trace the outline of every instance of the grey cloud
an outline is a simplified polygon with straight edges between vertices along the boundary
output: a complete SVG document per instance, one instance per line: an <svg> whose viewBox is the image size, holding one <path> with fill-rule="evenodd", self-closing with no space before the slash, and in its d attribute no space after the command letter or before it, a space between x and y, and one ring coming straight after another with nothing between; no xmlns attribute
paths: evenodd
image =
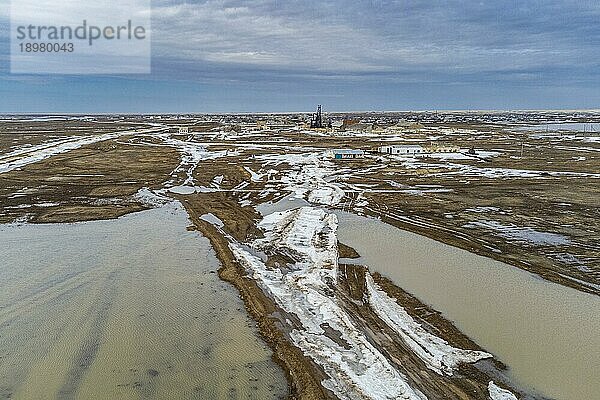
<svg viewBox="0 0 600 400"><path fill-rule="evenodd" d="M155 57L176 58L216 64L273 68L281 73L303 69L307 73L325 72L351 75L355 73L397 73L419 69L425 73L442 73L467 74L481 72L552 68L571 65L591 67L600 64L596 50L600 30L592 21L597 21L600 10L594 3L534 1L530 2L471 2L449 1L444 2L416 1L280 1L270 0L238 1L210 0L192 3L154 2L154 25Z"/></svg>

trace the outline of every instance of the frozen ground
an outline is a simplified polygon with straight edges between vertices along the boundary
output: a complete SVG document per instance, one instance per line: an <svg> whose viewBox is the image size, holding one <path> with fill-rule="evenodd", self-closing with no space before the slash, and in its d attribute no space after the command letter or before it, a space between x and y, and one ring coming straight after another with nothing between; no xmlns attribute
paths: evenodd
<svg viewBox="0 0 600 400"><path fill-rule="evenodd" d="M288 317L289 339L329 375L323 385L342 398L425 398L413 375L399 372L398 363L358 327L354 315L349 315L335 290L338 269L335 217L326 209L332 207L380 217L393 224L469 250L509 262L560 283L588 291L598 290L598 212L592 201L597 195L597 136L516 133L503 128L441 125L427 127L424 132L397 133L386 137L378 133L349 133L337 135L309 132L236 132L212 125L203 132L185 136L167 134L166 129L187 119L179 117L173 123L166 117L134 135L108 132L87 137L73 136L50 143L11 147L0 156L3 183L0 216L4 222L34 217L53 221L104 218L162 204L168 196L183 196L201 204L196 218L217 227L226 237L235 256ZM390 335L401 337L428 374L439 375L439 379L459 379L456 366L490 357L486 352L459 349L420 325L401 304L383 290L366 274L367 303ZM415 159L390 157L369 153L364 160L338 162L322 157L328 148L375 148L382 143L413 143L418 142L441 143L476 149L477 157L462 153ZM257 226L266 237L262 238L244 224L259 216L252 209L263 203L273 203L289 194L294 198L282 212L268 213ZM492 400L516 398L487 379L482 386ZM100 155L89 150L100 141L107 141ZM39 162L38 167L19 171L19 167ZM53 131L36 125L36 132ZM68 162L60 155L71 151ZM19 143L10 138L2 143Z"/></svg>
<svg viewBox="0 0 600 400"><path fill-rule="evenodd" d="M82 137L78 137L61 140L34 146L26 146L6 154L0 155L0 173L5 173L45 159L55 155L63 153L83 147L83 146L118 138L122 136L135 133L140 134L147 133L155 131L154 127L146 130L134 131L125 131Z"/></svg>
<svg viewBox="0 0 600 400"><path fill-rule="evenodd" d="M286 313L294 316L295 323L288 320L292 329L290 336L293 342L325 370L329 377L323 384L341 398L404 399L421 399L426 397L420 392L411 387L407 380L381 352L369 342L347 313L335 294L338 271L337 239L335 234L337 223L335 215L322 209L307 206L296 209L267 215L258 225L264 233L265 237L252 242L253 253L236 243L229 243L233 254L249 273ZM428 367L439 374L451 375L458 364L472 362L492 356L483 352L463 350L450 346L442 339L428 333L417 323L395 302L376 286L369 277L367 281L369 303L378 316L401 336ZM268 267L260 254L268 255L284 254L296 261L292 264L278 268ZM335 341L326 334L324 326L340 335Z"/></svg>
<svg viewBox="0 0 600 400"><path fill-rule="evenodd" d="M497 221L485 220L480 220L464 225L464 227L471 228L478 227L495 231L499 235L507 239L535 245L565 245L569 243L569 239L565 236L554 233L544 232L538 231L530 227L519 227L515 225L505 225Z"/></svg>

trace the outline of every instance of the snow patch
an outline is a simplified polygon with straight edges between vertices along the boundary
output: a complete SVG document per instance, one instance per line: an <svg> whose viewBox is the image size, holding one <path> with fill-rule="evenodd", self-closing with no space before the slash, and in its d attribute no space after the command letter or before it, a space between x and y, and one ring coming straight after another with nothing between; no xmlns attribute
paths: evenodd
<svg viewBox="0 0 600 400"><path fill-rule="evenodd" d="M429 368L441 375L443 374L451 376L459 363L470 363L493 356L488 353L479 351L459 349L451 346L443 339L429 333L419 324L394 300L378 287L370 274L366 272L366 285L369 302L374 312L390 327L399 334L419 358L423 360Z"/></svg>
<svg viewBox="0 0 600 400"><path fill-rule="evenodd" d="M173 200L155 193L148 188L143 186L134 196L134 198L143 204L152 207L159 207L165 204L173 201Z"/></svg>
<svg viewBox="0 0 600 400"><path fill-rule="evenodd" d="M341 399L427 399L420 391L410 387L405 378L369 341L354 324L351 318L340 306L334 288L337 272L337 239L335 234L337 219L335 215L312 207L302 207L298 209L274 213L265 217L259 226L264 232L265 238L254 241L252 247L267 254L273 250L288 254L298 261L289 270L271 269L258 257L236 244L230 242L230 247L236 259L285 312L296 316L301 325L290 331L290 337L294 344L321 366L328 376L323 385ZM322 326L325 322L339 334L344 346L326 336Z"/></svg>
<svg viewBox="0 0 600 400"><path fill-rule="evenodd" d="M221 185L224 178L224 176L223 175L219 175L214 177L212 182L216 185L219 186Z"/></svg>
<svg viewBox="0 0 600 400"><path fill-rule="evenodd" d="M310 192L308 197L308 201L312 203L327 205L335 205L339 203L344 196L344 191L338 187L333 185L329 185L319 188L315 189Z"/></svg>
<svg viewBox="0 0 600 400"><path fill-rule="evenodd" d="M570 243L570 240L566 237L560 234L538 231L530 227L519 227L513 224L505 225L497 221L485 220L466 223L463 227L470 228L474 228L478 227L495 231L501 237L505 238L537 245L565 245Z"/></svg>
<svg viewBox="0 0 600 400"><path fill-rule="evenodd" d="M251 181L254 182L258 182L262 181L262 176L263 178L264 174L259 174L255 172L250 168L248 167L244 167L244 168L251 176Z"/></svg>
<svg viewBox="0 0 600 400"><path fill-rule="evenodd" d="M495 385L493 381L490 381L488 385L488 389L490 398L492 400L518 400L517 398L514 394L507 390L501 388L496 385Z"/></svg>
<svg viewBox="0 0 600 400"><path fill-rule="evenodd" d="M211 224L220 228L224 227L224 223L218 217L211 213L206 213L208 214L204 214L199 218Z"/></svg>
<svg viewBox="0 0 600 400"><path fill-rule="evenodd" d="M6 154L0 157L0 173L5 173L20 168L29 164L41 161L52 156L74 150L86 145L117 138L124 135L129 134L136 133L132 131L123 131L119 132L109 133L85 137L78 136L74 139L71 139L22 148ZM137 132L138 133L150 132L155 129Z"/></svg>

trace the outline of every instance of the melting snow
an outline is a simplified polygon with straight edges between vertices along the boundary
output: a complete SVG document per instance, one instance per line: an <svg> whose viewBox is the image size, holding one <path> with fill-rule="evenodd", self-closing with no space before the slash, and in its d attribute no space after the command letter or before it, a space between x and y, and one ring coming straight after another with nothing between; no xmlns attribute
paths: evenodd
<svg viewBox="0 0 600 400"><path fill-rule="evenodd" d="M219 191L214 188L210 188L202 186L197 186L181 185L179 186L175 186L167 189L169 192L177 194L186 195L196 193L207 193Z"/></svg>
<svg viewBox="0 0 600 400"><path fill-rule="evenodd" d="M328 161L322 159L322 155L318 153L310 153L308 154L297 154L267 155L259 156L259 158L266 161L282 163L284 162L289 164L293 167L286 175L282 177L281 181L287 185L284 189L294 193L297 198L304 198L308 192L308 201L319 204L332 205L338 204L344 196L344 191L336 184L328 181L334 173L334 165Z"/></svg>
<svg viewBox="0 0 600 400"><path fill-rule="evenodd" d="M224 226L223 222L218 217L211 213L208 213L203 215L199 218L211 224L220 228Z"/></svg>
<svg viewBox="0 0 600 400"><path fill-rule="evenodd" d="M292 271L284 274L278 269L269 269L262 260L235 244L230 244L231 251L253 277L287 313L296 315L302 326L291 331L290 337L296 345L322 367L329 377L322 384L342 399L426 399L421 392L410 387L406 380L380 352L369 342L339 305L333 289L337 271L337 239L335 235L337 224L336 216L310 206L267 215L259 225L265 232L265 238L254 241L255 249L265 251L274 248L294 254L299 261L294 265ZM339 333L348 346L342 346L326 336L322 326L325 322Z"/></svg>
<svg viewBox="0 0 600 400"><path fill-rule="evenodd" d="M500 208L489 206L477 206L479 207L469 208L465 209L464 211L468 212L479 213L491 213L500 212L501 210Z"/></svg>
<svg viewBox="0 0 600 400"><path fill-rule="evenodd" d="M592 137L587 137L583 139L584 142L591 143L600 143L600 136L590 136Z"/></svg>
<svg viewBox="0 0 600 400"><path fill-rule="evenodd" d="M30 146L13 151L0 157L0 173L5 173L42 160L58 154L67 152L81 147L87 145L99 142L117 138L124 135L135 133L131 131L124 131L86 137L80 136L66 140L42 144L35 146ZM137 133L151 132L155 128L148 130Z"/></svg>
<svg viewBox="0 0 600 400"><path fill-rule="evenodd" d="M134 197L143 204L153 207L158 207L163 205L172 201L172 199L159 195L152 191L148 188L144 187L137 192Z"/></svg>
<svg viewBox="0 0 600 400"><path fill-rule="evenodd" d="M498 233L498 235L504 238L516 240L521 242L525 242L538 245L565 245L570 243L570 240L565 236L558 234L538 231L529 227L519 227L513 224L505 225L497 221L484 220L466 223L463 227L472 228L478 227L492 230Z"/></svg>
<svg viewBox="0 0 600 400"><path fill-rule="evenodd" d="M262 181L262 176L263 178L264 174L259 174L255 172L250 168L248 167L244 167L244 168L251 176L251 181L254 182L258 182Z"/></svg>
<svg viewBox="0 0 600 400"><path fill-rule="evenodd" d="M228 155L232 155L237 153L230 153L226 150L220 151L208 151L205 145L201 143L188 141L183 141L179 139L173 138L167 133L155 135L163 141L164 145L177 148L182 155L180 163L171 174L172 176L185 170L187 177L183 184L184 186L193 185L194 183L193 173L201 160L208 160L223 157Z"/></svg>
<svg viewBox="0 0 600 400"><path fill-rule="evenodd" d="M330 185L324 187L315 189L310 192L308 197L308 201L312 203L322 204L327 205L334 205L339 203L344 196L344 191L336 186Z"/></svg>
<svg viewBox="0 0 600 400"><path fill-rule="evenodd" d="M297 209L275 212L264 217L258 226L264 231L264 238L255 240L251 245L254 250L266 254L275 251L288 255L297 261L286 270L267 267L264 261L240 245L230 242L230 247L236 259L285 312L296 316L299 324L289 333L293 343L322 367L328 377L322 384L342 399L368 398L373 399L426 399L419 390L410 386L406 378L394 366L367 338L355 324L336 296L335 285L338 271L337 230L337 219L335 215L319 208L305 206ZM433 370L441 374L450 375L459 362L472 362L491 356L483 352L457 349L426 331L417 323L394 301L378 288L368 276L368 298L375 312L408 343L418 356ZM329 338L322 327L323 322L339 333L343 345Z"/></svg>
<svg viewBox="0 0 600 400"><path fill-rule="evenodd" d="M420 325L399 305L383 291L379 287L373 280L371 275L367 273L366 278L367 290L370 304L375 312L384 322L398 333L418 356L424 361L429 368L440 374L451 375L459 363L470 363L493 356L488 353L479 351L459 349L451 346L444 340L429 333Z"/></svg>
<svg viewBox="0 0 600 400"><path fill-rule="evenodd" d="M518 400L517 398L514 394L507 390L501 388L496 385L495 385L493 381L490 381L488 385L488 389L490 397L491 400Z"/></svg>
<svg viewBox="0 0 600 400"><path fill-rule="evenodd" d="M222 175L218 175L213 178L213 183L219 186L221 185L224 178L224 176Z"/></svg>

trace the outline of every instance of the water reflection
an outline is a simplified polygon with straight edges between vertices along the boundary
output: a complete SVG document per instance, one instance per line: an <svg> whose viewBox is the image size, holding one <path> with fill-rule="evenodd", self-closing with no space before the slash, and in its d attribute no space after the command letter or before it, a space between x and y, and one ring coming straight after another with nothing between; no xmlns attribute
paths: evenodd
<svg viewBox="0 0 600 400"><path fill-rule="evenodd" d="M207 240L197 233L187 231L188 220L184 210L173 204L163 208L130 215L117 220L72 224L0 226L0 398L44 399L49 398L79 398L83 399L132 398L264 399L286 397L287 387L283 371L270 360L271 351L257 337L254 324L246 314L236 291L217 277L218 262Z"/></svg>
<svg viewBox="0 0 600 400"><path fill-rule="evenodd" d="M393 280L396 284L442 312L466 334L511 367L513 376L522 383L557 399L586 400L599 397L600 387L600 298L542 280L536 276L507 265L385 224L377 220L337 211L339 221L338 240L353 247L363 256L359 261Z"/></svg>

